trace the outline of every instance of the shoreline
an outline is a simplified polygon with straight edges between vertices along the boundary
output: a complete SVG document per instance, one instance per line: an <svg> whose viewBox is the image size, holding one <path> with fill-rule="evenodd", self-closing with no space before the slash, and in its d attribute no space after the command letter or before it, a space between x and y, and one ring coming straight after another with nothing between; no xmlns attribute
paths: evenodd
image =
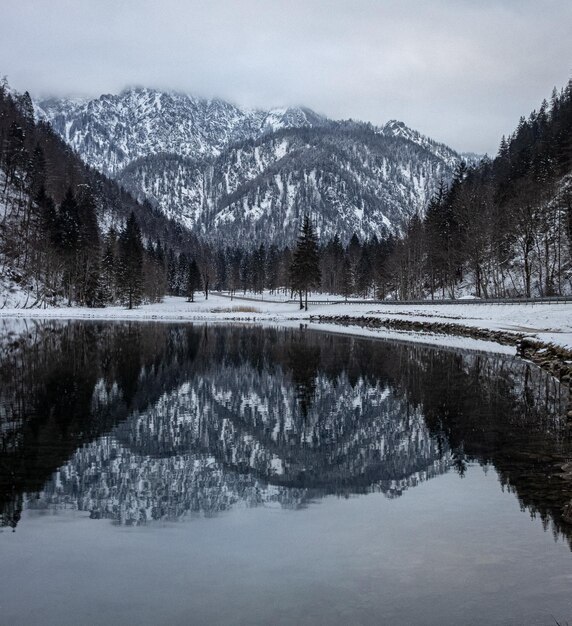
<svg viewBox="0 0 572 626"><path fill-rule="evenodd" d="M319 323L337 324L343 326L358 326L364 328L370 328L398 330L419 333L429 333L463 337L485 341L492 341L499 344L515 347L517 356L533 363L549 373L570 389L572 381L572 350L537 340L523 333L515 333L504 331L499 331L450 323L424 322L388 318L384 319L373 317L359 317L345 316L321 316L310 318ZM566 417L572 421L572 405Z"/></svg>
<svg viewBox="0 0 572 626"><path fill-rule="evenodd" d="M561 417L568 437L572 429L572 350L568 346L556 345L544 339L553 335L534 328L518 330L486 327L480 319L437 315L433 320L427 311L397 311L393 318L384 311L368 311L358 307L340 314L330 315L325 313L333 312L330 304L325 311L317 313L314 307L308 312L285 308L282 303L265 303L266 311L253 307L220 307L222 298L212 297L209 301L201 300L195 303L187 303L180 299L170 299L164 304L143 306L139 309L129 310L116 307L97 309L64 308L0 310L0 322L18 320L24 324L42 320L81 320L95 322L133 322L254 325L263 327L302 328L314 331L347 335L362 339L419 344L442 350L464 350L478 352L503 354L521 359L543 370L558 381L568 393L568 405ZM557 476L564 481L572 481L572 463L566 462L557 469ZM561 511L562 521L572 525L572 501L564 503ZM572 305L566 312L560 332L567 336L568 315L572 313ZM557 314L553 320L552 332L559 319Z"/></svg>
<svg viewBox="0 0 572 626"><path fill-rule="evenodd" d="M267 300L241 298L239 302L230 300L227 296L211 293L208 300L198 294L195 302L188 302L182 297L167 297L162 303L146 304L131 310L116 306L96 309L77 307L18 309L0 309L0 320L15 319L45 319L111 321L144 321L182 323L241 323L290 327L302 324L311 329L355 335L364 337L417 343L445 348L494 352L517 356L533 363L549 373L570 389L572 382L572 304L546 305L481 305L477 308L466 305L442 305L431 303L416 305L392 305L391 310L372 303L349 305L340 302L311 306L309 311L301 311L296 304ZM566 416L572 421L572 410Z"/></svg>

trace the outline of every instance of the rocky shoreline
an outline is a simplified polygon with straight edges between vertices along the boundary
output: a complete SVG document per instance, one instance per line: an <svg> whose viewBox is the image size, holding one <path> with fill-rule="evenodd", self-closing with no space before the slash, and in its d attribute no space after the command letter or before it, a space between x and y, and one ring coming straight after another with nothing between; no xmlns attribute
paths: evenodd
<svg viewBox="0 0 572 626"><path fill-rule="evenodd" d="M531 361L549 373L570 389L572 385L572 351L554 345L541 342L525 334L485 329L452 323L419 321L361 316L357 317L345 315L333 316L319 316L310 316L311 321L321 323L331 323L346 326L356 326L373 329L382 328L391 330L404 331L432 334L441 334L458 336L495 342L504 345L515 346L519 357ZM572 406L570 406L566 417L572 422Z"/></svg>

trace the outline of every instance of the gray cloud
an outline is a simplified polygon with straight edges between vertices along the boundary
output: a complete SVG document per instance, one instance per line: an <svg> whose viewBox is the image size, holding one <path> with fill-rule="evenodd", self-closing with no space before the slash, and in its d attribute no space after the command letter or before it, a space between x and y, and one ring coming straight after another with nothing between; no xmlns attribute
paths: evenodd
<svg viewBox="0 0 572 626"><path fill-rule="evenodd" d="M568 0L505 0L428 0L17 0L0 0L0 70L18 90L28 89L35 94L99 94L119 91L128 85L144 85L222 97L244 105L265 107L286 104L303 104L335 118L354 118L379 123L395 118L458 149L495 153L501 134L512 132L520 116L527 114L549 95L554 85L563 86L572 71L572 3Z"/></svg>

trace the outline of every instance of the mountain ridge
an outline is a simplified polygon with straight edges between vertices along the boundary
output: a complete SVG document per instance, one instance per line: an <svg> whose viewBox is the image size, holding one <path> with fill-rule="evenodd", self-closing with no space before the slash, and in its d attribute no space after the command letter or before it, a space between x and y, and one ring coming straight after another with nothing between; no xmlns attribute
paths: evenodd
<svg viewBox="0 0 572 626"><path fill-rule="evenodd" d="M441 180L449 182L462 157L453 150L392 119L383 126L351 120L334 121L305 107L286 107L267 110L242 108L220 99L207 99L177 92L137 88L89 99L45 99L35 103L37 118L47 121L87 164L115 179L141 200L149 200L158 210L206 238L228 242L240 237L251 243L290 243L295 239L302 214L308 212L314 217L321 239L338 234L346 241L355 232L362 238L381 237L402 232L404 223L414 214L422 213Z"/></svg>
<svg viewBox="0 0 572 626"><path fill-rule="evenodd" d="M80 154L86 162L107 175L114 176L133 159L160 152L169 152L185 156L215 156L229 143L256 137L263 133L286 127L298 127L311 124L318 125L327 119L306 107L285 107L266 110L241 107L217 98L208 99L174 91L163 91L147 88L124 89L120 94L104 94L97 98L43 99L34 103L38 119L48 121L59 135ZM109 145L109 152L102 151L104 141Z"/></svg>

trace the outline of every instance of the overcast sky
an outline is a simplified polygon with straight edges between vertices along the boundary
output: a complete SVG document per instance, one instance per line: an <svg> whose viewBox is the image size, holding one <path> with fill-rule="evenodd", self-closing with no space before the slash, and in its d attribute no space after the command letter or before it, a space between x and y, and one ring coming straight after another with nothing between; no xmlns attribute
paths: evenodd
<svg viewBox="0 0 572 626"><path fill-rule="evenodd" d="M21 91L27 89L34 95L95 95L120 92L126 86L140 85L186 91L197 95L218 96L240 104L262 108L300 103L334 118L362 119L378 124L395 118L459 150L495 153L502 134L512 132L521 114L527 115L551 94L552 86L563 87L572 75L572 0L252 0L0 0L0 75L7 75L11 85Z"/></svg>

